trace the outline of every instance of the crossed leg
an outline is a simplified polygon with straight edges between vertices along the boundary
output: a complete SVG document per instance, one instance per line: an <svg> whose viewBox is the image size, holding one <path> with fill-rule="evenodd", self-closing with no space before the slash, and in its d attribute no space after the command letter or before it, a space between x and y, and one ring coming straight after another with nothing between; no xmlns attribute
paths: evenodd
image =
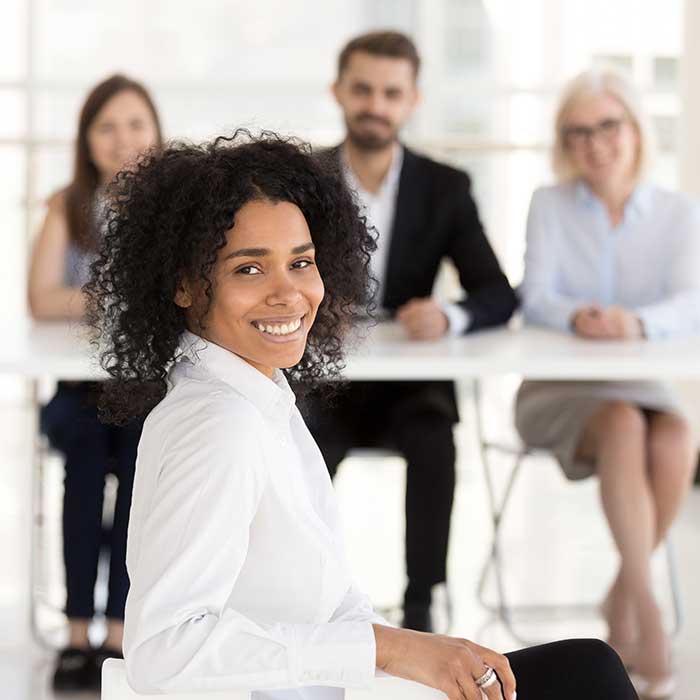
<svg viewBox="0 0 700 700"><path fill-rule="evenodd" d="M653 594L651 576L651 557L656 546L662 541L679 510L689 486L692 467L692 447L689 427L682 418L668 413L656 413L647 418L642 410L627 402L612 401L603 405L591 418L584 431L578 449L579 457L594 460L599 478L602 505L620 556L620 569L606 602L606 612L610 626L610 641L629 664L633 658L638 672L649 678L662 677L668 673L668 642L663 626L660 611Z"/></svg>

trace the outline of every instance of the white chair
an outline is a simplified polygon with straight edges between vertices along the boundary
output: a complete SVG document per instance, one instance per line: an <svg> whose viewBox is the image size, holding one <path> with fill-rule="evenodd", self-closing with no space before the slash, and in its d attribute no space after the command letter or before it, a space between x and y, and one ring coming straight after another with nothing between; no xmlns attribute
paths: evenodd
<svg viewBox="0 0 700 700"><path fill-rule="evenodd" d="M444 700L444 694L432 688L413 682L390 676L383 675L375 679L374 686L371 690L345 689L345 700ZM133 691L127 682L124 661L115 659L109 659L104 662L102 669L102 683L101 700L138 700L162 698L164 695L140 694ZM250 700L251 690L228 690L226 691L166 694L166 697L173 697L179 700L240 700Z"/></svg>

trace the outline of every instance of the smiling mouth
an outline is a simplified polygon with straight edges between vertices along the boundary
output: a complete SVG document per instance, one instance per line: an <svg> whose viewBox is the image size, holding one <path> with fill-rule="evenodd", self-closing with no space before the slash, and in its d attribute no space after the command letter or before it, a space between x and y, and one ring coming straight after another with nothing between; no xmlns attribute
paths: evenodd
<svg viewBox="0 0 700 700"><path fill-rule="evenodd" d="M252 325L264 334L268 336L277 337L288 337L293 335L300 330L305 315L283 322L261 321L253 321Z"/></svg>

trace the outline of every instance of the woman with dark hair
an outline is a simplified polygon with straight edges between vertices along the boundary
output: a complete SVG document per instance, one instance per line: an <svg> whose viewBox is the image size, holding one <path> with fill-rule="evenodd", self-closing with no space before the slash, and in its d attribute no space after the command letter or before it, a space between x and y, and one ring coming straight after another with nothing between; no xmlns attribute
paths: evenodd
<svg viewBox="0 0 700 700"><path fill-rule="evenodd" d="M88 286L89 316L100 345L102 366L113 378L102 399L107 418L122 422L149 411L139 446L127 558L131 584L126 609L124 647L128 681L138 692L164 692L255 689L259 698L342 698L344 688L370 685L377 669L439 689L452 700L515 700L515 682L524 700L582 699L631 700L636 697L618 657L604 642L589 640L564 642L502 655L466 640L389 627L354 584L345 555L331 483L323 458L301 418L287 380L304 389L336 377L343 365L344 337L372 300L368 266L374 243L341 176L331 164L311 156L307 147L271 134L239 134L203 146L173 145L118 176L110 208L108 232Z"/></svg>
<svg viewBox="0 0 700 700"><path fill-rule="evenodd" d="M60 652L53 680L55 690L78 690L99 684L99 669L104 658L120 654L128 579L125 564L126 535L134 467L141 422L136 420L121 429L98 422L94 382L59 382L56 394L42 412L42 428L53 446L65 455L65 481L63 511L63 540L69 633L68 646ZM37 320L82 320L86 308L80 287L87 280L90 261L94 260L101 235L101 213L105 186L119 170L133 162L144 150L162 145L158 115L149 94L141 84L118 74L97 85L88 95L80 115L75 152L74 174L70 185L50 198L48 211L33 252L28 289L31 314ZM104 480L110 470L118 476L119 486L110 543L109 593L106 610L107 636L101 649L91 651L87 629L94 615L94 591L101 540Z"/></svg>

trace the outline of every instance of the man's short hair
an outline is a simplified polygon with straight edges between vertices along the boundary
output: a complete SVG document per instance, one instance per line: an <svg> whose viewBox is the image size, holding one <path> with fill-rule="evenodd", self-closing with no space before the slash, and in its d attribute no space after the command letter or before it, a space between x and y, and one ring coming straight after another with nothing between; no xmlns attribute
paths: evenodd
<svg viewBox="0 0 700 700"><path fill-rule="evenodd" d="M416 78L420 67L420 58L415 45L409 37L399 32L393 31L375 31L358 36L350 40L340 52L338 60L338 76L340 76L347 66L353 53L358 52L365 52L375 56L405 59L411 63Z"/></svg>

